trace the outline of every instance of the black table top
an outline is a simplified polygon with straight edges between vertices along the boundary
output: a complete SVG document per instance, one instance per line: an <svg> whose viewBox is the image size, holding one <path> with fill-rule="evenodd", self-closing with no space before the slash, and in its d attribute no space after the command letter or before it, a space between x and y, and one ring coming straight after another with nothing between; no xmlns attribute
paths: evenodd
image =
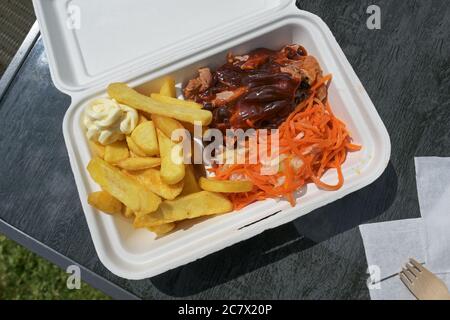
<svg viewBox="0 0 450 320"><path fill-rule="evenodd" d="M71 99L57 90L51 82L46 55L40 37L34 43L23 63L19 65L7 88L0 95L0 215L0 231L63 267L75 263L81 266L83 279L117 298L179 298L290 299L294 298L365 299L369 297L366 287L367 267L363 246L357 226L363 223L419 217L419 211L415 183L414 156L450 156L450 113L449 98L450 69L449 52L450 9L447 1L377 1L382 13L382 30L369 30L366 26L366 9L373 1L317 1L298 1L299 8L316 13L328 24L372 99L390 134L392 145L391 161L383 175L371 185L295 221L176 269L146 280L130 281L114 276L100 262L95 252L79 200L63 139L62 120Z"/></svg>

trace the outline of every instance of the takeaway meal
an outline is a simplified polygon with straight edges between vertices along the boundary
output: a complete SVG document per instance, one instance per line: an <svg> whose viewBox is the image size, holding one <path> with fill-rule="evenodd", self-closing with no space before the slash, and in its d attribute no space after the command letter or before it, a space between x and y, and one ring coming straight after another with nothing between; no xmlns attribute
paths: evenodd
<svg viewBox="0 0 450 320"><path fill-rule="evenodd" d="M89 194L88 204L107 214L120 214L133 221L134 228L146 228L160 236L176 230L177 224L184 220L227 213L244 208L254 202L267 199L287 199L293 207L297 202L295 193L308 183L314 183L319 189L331 191L339 189L344 183L341 167L348 153L361 150L361 146L354 144L345 124L334 116L327 97L332 75L324 75L318 61L301 46L296 44L285 46L277 51L261 48L242 55L228 54L225 64L215 70L205 67L198 70L198 75L182 85L183 99L176 98L175 80L167 76L160 90L149 95L143 94L122 83L111 83L107 89L108 97L90 101L85 108L83 122L93 157L87 167L89 174L102 190ZM204 150L212 150L205 173L197 172L191 160L204 160L204 154L197 158L191 150L193 137L205 138L209 132L215 132L215 140L204 140ZM336 170L338 181L333 185L323 182L322 177L329 170ZM242 139L228 134L240 131L248 133Z"/></svg>

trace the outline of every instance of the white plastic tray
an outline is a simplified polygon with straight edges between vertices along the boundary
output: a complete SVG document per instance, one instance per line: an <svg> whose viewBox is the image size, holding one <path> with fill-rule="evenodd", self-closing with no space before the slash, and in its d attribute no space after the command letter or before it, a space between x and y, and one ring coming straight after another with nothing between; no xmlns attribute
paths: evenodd
<svg viewBox="0 0 450 320"><path fill-rule="evenodd" d="M224 32L223 25L208 33L205 26L195 26L186 32L201 32L202 36L186 35L188 42L178 43L159 42L153 47L144 45L133 51L133 41L127 40L127 51L109 56L106 50L98 58L109 59L109 63L101 62L95 66L95 57L84 58L65 50L81 39L75 33L64 39L57 36L66 31L55 31L63 16L61 12L67 5L60 8L61 1L34 0L35 6L46 46L53 80L59 89L71 95L72 103L64 117L63 130L71 165L84 211L96 250L101 261L114 274L129 279L140 279L150 277L195 260L272 228L282 225L368 185L380 176L388 164L390 153L390 141L386 129L365 90L330 31L322 20L313 14L299 10L289 1L264 1L265 6L258 6L250 0L243 19L233 16L233 7L222 9L228 32ZM288 43L299 43L318 59L325 73L332 73L334 77L328 94L334 113L346 123L356 143L363 144L362 152L350 153L343 167L345 183L340 190L333 192L319 190L312 184L308 185L297 200L297 206L292 208L287 201L271 200L256 203L238 212L207 219L198 219L193 223L185 222L178 231L158 239L146 230L135 230L129 222L124 219L101 214L87 204L87 195L99 188L88 175L86 168L91 156L81 123L82 112L86 102L98 96L104 96L107 83L115 81L125 81L145 94L158 90L161 78L169 74L175 78L178 87L196 74L197 67L206 66L215 67L224 63L227 51L239 54L258 47L279 48ZM94 54L93 43L89 43L89 37L83 34L86 47L81 52ZM127 8L132 4L150 9L144 0L127 1ZM96 19L115 26L114 17L105 18L98 14ZM122 15L125 27L133 19L134 9L127 15ZM323 179L330 183L336 182L336 174L330 171ZM130 32L116 28L113 39ZM112 4L118 12L123 3L113 0ZM85 5L92 11L93 7L80 0L71 2ZM167 55L167 47L178 52ZM240 1L231 1L231 5L238 5ZM247 10L254 7L259 9L255 11ZM241 21L238 25L232 21ZM104 4L110 1L99 1Z"/></svg>

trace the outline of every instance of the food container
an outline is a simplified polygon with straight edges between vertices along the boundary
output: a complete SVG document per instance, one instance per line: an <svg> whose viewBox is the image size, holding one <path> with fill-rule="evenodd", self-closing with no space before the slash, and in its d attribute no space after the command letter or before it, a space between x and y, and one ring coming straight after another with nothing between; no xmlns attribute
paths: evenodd
<svg viewBox="0 0 450 320"><path fill-rule="evenodd" d="M71 96L72 101L63 121L64 137L81 202L97 254L104 265L113 273L128 280L148 278L198 259L267 230L282 225L368 185L380 176L386 167L390 156L390 140L384 125L364 88L326 24L317 16L297 8L292 0L234 0L220 1L200 0L184 1L108 0L81 0L63 1L33 0L47 53L52 79L59 90ZM334 192L319 190L313 183L304 188L297 199L297 206L291 207L287 201L271 199L253 204L237 212L183 223L175 232L159 238L145 229L136 230L123 218L100 214L86 202L88 194L99 189L87 173L86 167L91 157L81 120L86 101L105 95L108 83L119 81L126 82L143 93L157 92L163 76L170 75L176 79L179 95L182 83L195 76L198 68L204 66L216 67L224 63L227 52L242 54L258 47L277 49L289 43L299 43L318 59L325 73L332 73L334 77L328 94L334 113L346 123L356 143L364 145L362 151L350 153L343 167L345 182L341 189ZM322 179L330 184L336 181L336 173L330 170Z"/></svg>

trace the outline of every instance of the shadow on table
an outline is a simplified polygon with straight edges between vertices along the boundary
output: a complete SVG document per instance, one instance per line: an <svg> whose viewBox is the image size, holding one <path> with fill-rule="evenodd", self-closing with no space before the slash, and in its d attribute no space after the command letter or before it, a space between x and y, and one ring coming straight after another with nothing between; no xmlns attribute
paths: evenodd
<svg viewBox="0 0 450 320"><path fill-rule="evenodd" d="M380 178L371 185L298 219L293 222L265 232L250 239L234 245L189 264L164 273L151 279L153 285L165 294L177 297L189 296L203 291L275 262L294 253L299 252L368 221L380 215L390 207L396 197L397 189L397 176L391 162Z"/></svg>

